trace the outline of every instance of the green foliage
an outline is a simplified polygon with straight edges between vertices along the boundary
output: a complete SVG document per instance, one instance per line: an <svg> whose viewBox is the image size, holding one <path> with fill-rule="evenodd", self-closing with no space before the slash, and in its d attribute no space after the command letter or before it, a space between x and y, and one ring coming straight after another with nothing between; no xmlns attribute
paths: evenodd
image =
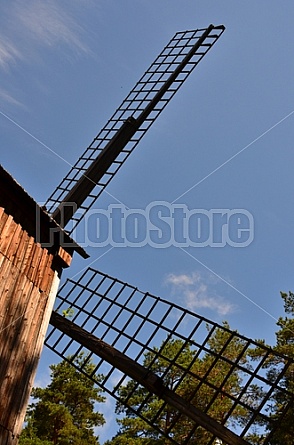
<svg viewBox="0 0 294 445"><path fill-rule="evenodd" d="M280 419L281 411L290 401L288 396L278 391L274 391L271 402L271 406L267 413L276 424L277 429L271 438L269 444L272 445L293 445L294 429L293 419L294 415L293 401L289 405L290 407L284 418ZM279 354L294 359L294 319L287 316L278 318L277 326L280 328L276 334L276 346L272 349ZM267 379L275 381L280 370L280 366L284 360L280 355L270 355L265 362L267 370ZM285 373L284 377L280 384L291 393L294 393L294 365L292 364ZM287 293L281 292L281 296L284 301L284 308L286 314L294 315L294 294L291 292ZM258 359L265 354L263 349L256 348L251 353L252 360ZM255 440L250 438L252 443L260 444L260 437L256 434ZM265 345L264 341L258 339L258 343ZM267 426L268 434L270 431L270 426Z"/></svg>
<svg viewBox="0 0 294 445"><path fill-rule="evenodd" d="M290 357L294 360L294 298L294 294L291 292L288 294L281 292L281 296L284 301L284 305L285 313L293 316L290 319L288 316L284 317L280 317L277 323L280 329L276 334L277 338L277 343L276 350L281 353Z"/></svg>
<svg viewBox="0 0 294 445"><path fill-rule="evenodd" d="M28 430L24 430L21 435L20 438L19 444L22 445L52 445L52 443L51 441L43 440L39 439L32 430L30 433Z"/></svg>
<svg viewBox="0 0 294 445"><path fill-rule="evenodd" d="M100 403L104 401L99 389L94 386L93 382L72 366L68 361L65 360L58 364L50 366L51 372L51 383L45 388L34 388L32 392L32 397L37 400L29 406L27 414L27 425L22 432L19 444L22 445L99 445L98 438L94 433L94 427L103 425L104 421L103 415L95 410L95 403ZM76 365L80 366L85 363L84 367L85 371L89 374L94 371L95 365L81 353L75 360Z"/></svg>
<svg viewBox="0 0 294 445"><path fill-rule="evenodd" d="M72 308L68 308L64 310L62 310L62 315L65 317L72 318L74 315L74 309Z"/></svg>
<svg viewBox="0 0 294 445"><path fill-rule="evenodd" d="M284 301L284 305L285 313L290 315L293 317L280 317L277 323L279 329L277 333L276 332L277 343L275 347L275 351L293 359L294 359L294 293L290 292L288 294L281 291L281 296ZM271 445L293 445L294 429L294 422L293 424L294 413L293 400L290 406L290 408L283 419L279 423L279 427L270 442ZM294 365L292 364L288 369L283 380L284 387L291 393L294 395ZM274 398L274 403L272 409L272 415L274 419L278 418L281 407L288 400L277 393ZM276 362L274 359L269 365L268 375L276 376Z"/></svg>

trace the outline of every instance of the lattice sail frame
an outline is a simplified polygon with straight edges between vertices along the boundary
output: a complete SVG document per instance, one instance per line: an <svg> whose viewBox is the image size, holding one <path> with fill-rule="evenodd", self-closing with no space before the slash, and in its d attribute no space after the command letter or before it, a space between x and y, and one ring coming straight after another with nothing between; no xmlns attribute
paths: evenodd
<svg viewBox="0 0 294 445"><path fill-rule="evenodd" d="M73 217L68 232L72 233L79 222L103 191L137 145L143 136L193 70L207 53L225 30L224 25L216 26L211 25L207 28L176 33L160 54L138 82L107 123L92 142L49 198L45 204L49 213L53 214L62 203L68 194L86 172L92 163L116 134L123 124L130 117L135 118L139 125L138 129L102 177L97 183L92 191Z"/></svg>
<svg viewBox="0 0 294 445"><path fill-rule="evenodd" d="M63 314L73 312L72 322L118 350L146 368L146 372L153 371L168 383L171 372L177 375L177 381L171 389L176 393L243 439L245 444L256 431L262 431L264 435L260 444L268 444L279 422L286 413L287 403L294 398L283 386L283 377L292 362L274 351L231 330L170 302L140 291L135 287L90 268L76 281L68 279L59 292L55 308L56 313ZM94 372L87 376L117 400L121 406L125 407L175 443L183 445L201 438L201 444L214 445L217 436L207 431L175 410L171 410L165 402L160 403L154 416L150 418L148 403L153 403L156 397L146 390L139 406L133 404L133 396L143 388L139 383L131 385L129 377L89 350L89 354L96 366ZM75 359L85 347L55 328L51 327L45 343L52 350L75 366ZM285 404L281 409L280 419L271 417L271 403L278 394ZM267 363L271 360L276 360L276 374L269 379L266 372ZM160 420L168 408L171 414L169 427L163 430ZM177 439L177 425L180 419L185 425L185 438ZM167 345L171 342L178 345L175 355L171 357L167 350ZM188 348L193 354L190 362L184 364L181 358ZM189 380L189 393L183 392L183 385ZM164 366L160 371L157 364L164 361ZM84 367L79 367L80 371L87 375ZM222 406L221 414L215 407ZM252 358L258 350L258 358ZM103 373L102 380L96 376ZM233 390L233 382L238 382ZM240 414L242 421L237 420Z"/></svg>

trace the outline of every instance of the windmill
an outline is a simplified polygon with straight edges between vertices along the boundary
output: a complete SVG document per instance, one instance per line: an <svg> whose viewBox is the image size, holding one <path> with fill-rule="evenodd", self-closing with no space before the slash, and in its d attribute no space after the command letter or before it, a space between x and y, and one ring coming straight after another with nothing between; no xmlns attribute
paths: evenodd
<svg viewBox="0 0 294 445"><path fill-rule="evenodd" d="M273 351L189 311L152 295L141 292L133 286L89 268L78 281L68 280L60 290L50 320L51 326L45 344L63 358L70 361L75 367L75 358L83 348L89 351L86 360L96 359L96 372L88 376L122 404L175 443L187 443L201 435L208 445L220 440L231 445L246 445L251 432L262 423L265 432L263 443L268 443L274 431L273 421L267 411L274 395L279 394L288 402L290 396L282 385L284 375L291 363L284 357L280 357L281 366L274 380L266 377L265 366L274 356ZM69 254L76 250L85 256L84 252L70 237L84 216L127 159L147 131L186 79L224 32L224 27L211 25L205 29L177 33L166 46L56 189L46 203L46 214L53 226L45 238L42 233L42 246L50 246L52 240L63 248L58 254L59 261L69 265ZM187 347L194 349L193 359L187 368L178 364L178 359ZM172 421L166 430L162 428L158 419L167 406L173 411ZM154 418L148 417L146 407L149 400L155 397L159 398L160 406ZM243 376L243 383L236 395L228 389L230 380L238 374ZM180 340L178 353L172 358L166 356L165 347L169 342ZM145 397L140 406L132 406L132 396L138 388L144 388ZM176 369L179 375L178 384L171 388L165 383L169 373ZM219 418L214 415L213 410L215 404L220 398L228 407ZM191 378L195 384L191 393L182 395L181 382ZM180 441L175 432L179 419L184 419L186 426L185 436ZM263 350L261 359L256 362L245 360L250 350ZM241 409L245 413L246 420L234 430L232 421ZM203 374L196 371L196 363L208 357L210 364ZM218 333L222 333L224 340L220 351L212 347L214 336ZM204 386L211 395L203 406L197 402ZM154 366L159 359L166 361L166 367L162 374L155 373ZM122 397L121 388L128 387L129 378L137 383ZM218 383L211 378L217 368L223 369ZM239 350L233 359L227 351L237 343ZM255 387L260 388L259 397L253 401L251 393ZM67 310L73 310L74 316L71 321L62 315ZM95 375L101 368L105 376L103 381L97 381ZM152 354L151 363L147 367L144 361L145 354ZM286 401L280 416L284 416L288 405ZM113 374L117 383L111 388ZM85 373L84 366L80 365L79 371ZM153 348L161 343L159 350ZM150 334L146 340L146 330Z"/></svg>

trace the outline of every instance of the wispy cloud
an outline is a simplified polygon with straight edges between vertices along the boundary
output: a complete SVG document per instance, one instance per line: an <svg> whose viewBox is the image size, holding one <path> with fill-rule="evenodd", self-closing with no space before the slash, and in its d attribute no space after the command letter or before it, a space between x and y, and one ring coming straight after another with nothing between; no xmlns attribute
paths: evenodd
<svg viewBox="0 0 294 445"><path fill-rule="evenodd" d="M216 289L217 285L217 279L211 274L200 274L200 272L194 272L190 274L170 274L166 277L165 284L171 286L173 294L189 309L193 311L200 309L209 309L216 312L220 315L224 316L234 311L235 307L223 297L218 294Z"/></svg>
<svg viewBox="0 0 294 445"><path fill-rule="evenodd" d="M1 102L4 101L14 106L16 106L24 108L24 105L16 99L9 93L5 90L0 88L0 98Z"/></svg>
<svg viewBox="0 0 294 445"><path fill-rule="evenodd" d="M3 37L1 37L0 42L0 67L3 69L7 70L10 64L15 64L17 60L22 58L21 53L13 43Z"/></svg>
<svg viewBox="0 0 294 445"><path fill-rule="evenodd" d="M30 35L33 38L44 45L53 46L60 43L64 43L74 49L84 52L88 51L87 47L83 43L81 37L81 28L70 14L69 12L64 10L60 4L53 0L46 1L32 0L21 5L23 6L17 10L17 20Z"/></svg>
<svg viewBox="0 0 294 445"><path fill-rule="evenodd" d="M59 49L63 46L68 49L77 54L86 53L91 53L84 41L84 31L73 14L74 8L65 7L64 4L55 0L28 0L24 2L17 0L6 5L4 13L0 19L1 30L0 35L0 68L5 69L22 59L26 59L46 47L55 48L57 45Z"/></svg>

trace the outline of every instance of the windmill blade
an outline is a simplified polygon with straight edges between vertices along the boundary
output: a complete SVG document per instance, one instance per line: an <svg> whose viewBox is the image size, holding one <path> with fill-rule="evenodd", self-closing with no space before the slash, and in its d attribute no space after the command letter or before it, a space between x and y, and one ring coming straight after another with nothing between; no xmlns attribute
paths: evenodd
<svg viewBox="0 0 294 445"><path fill-rule="evenodd" d="M283 387L283 377L293 362L269 348L177 305L139 290L130 285L90 268L76 281L68 279L61 289L50 321L51 326L45 345L75 366L125 407L173 442L183 444L201 438L201 444L212 445L217 437L225 443L232 445L250 444L250 435L261 429L263 434L260 444L268 444L280 421L293 401L293 396ZM75 359L83 349L90 353L85 358L85 363L91 358L96 366L93 374L87 375L84 365L76 366ZM271 417L270 404L278 397L281 402L280 418ZM185 422L185 440L177 440L177 427L179 422ZM170 414L170 424L167 430L162 427L161 416L168 410ZM268 376L266 370L268 362L276 362L275 375ZM148 404L153 402L158 399L156 411L151 419ZM134 403L135 396L143 391L144 395L139 404ZM191 353L191 360L181 360L188 348ZM168 352L168 344L178 345L172 355ZM171 375L177 375L176 383L169 384ZM74 315L70 321L60 314L70 314ZM96 376L103 373L103 380ZM189 390L184 390L187 381ZM221 406L220 412L215 406Z"/></svg>
<svg viewBox="0 0 294 445"><path fill-rule="evenodd" d="M168 386L164 384L164 380L149 369L139 364L134 360L130 359L124 354L99 339L55 312L52 314L51 321L52 325L60 330L63 334L67 334L82 345L88 348L93 352L124 373L128 376L132 378L153 394L154 394L184 415L198 425L206 428L218 437L226 441L226 443L237 445L251 445L226 428L218 424L215 420L172 390Z"/></svg>
<svg viewBox="0 0 294 445"><path fill-rule="evenodd" d="M176 33L171 40L141 78L104 127L62 181L45 204L48 211L63 228L72 220L69 233L71 233L134 149L143 136L192 71L212 47L224 31L224 25L216 26L210 25L208 28Z"/></svg>

